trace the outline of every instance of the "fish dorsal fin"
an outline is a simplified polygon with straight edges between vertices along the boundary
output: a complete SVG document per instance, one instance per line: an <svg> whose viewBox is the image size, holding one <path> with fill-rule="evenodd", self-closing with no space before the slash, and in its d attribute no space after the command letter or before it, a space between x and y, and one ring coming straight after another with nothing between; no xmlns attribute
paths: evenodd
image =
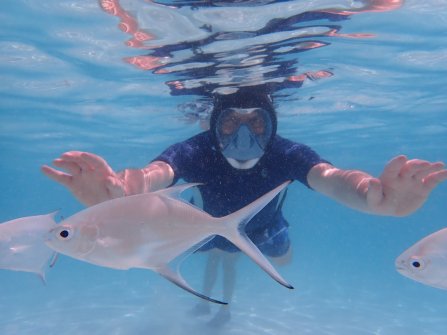
<svg viewBox="0 0 447 335"><path fill-rule="evenodd" d="M187 183L179 185L178 185L163 189L154 192L152 193L161 196L173 198L182 200L180 197L181 193L190 188L200 185L202 185L202 183Z"/></svg>
<svg viewBox="0 0 447 335"><path fill-rule="evenodd" d="M204 213L203 209L190 202L185 199L181 198L180 196L182 193L190 188L200 185L203 185L203 183L184 183L186 184L182 184L159 190L152 193L152 194L167 198L173 199L177 200L197 209L198 210Z"/></svg>
<svg viewBox="0 0 447 335"><path fill-rule="evenodd" d="M60 212L60 209L58 209L46 215L48 216L48 217L56 223L55 219L56 215Z"/></svg>

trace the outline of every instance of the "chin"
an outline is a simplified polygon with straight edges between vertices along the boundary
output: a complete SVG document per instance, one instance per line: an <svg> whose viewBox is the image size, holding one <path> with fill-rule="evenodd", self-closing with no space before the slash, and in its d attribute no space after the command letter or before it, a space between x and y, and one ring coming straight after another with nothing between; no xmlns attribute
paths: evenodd
<svg viewBox="0 0 447 335"><path fill-rule="evenodd" d="M256 158L242 161L231 158L226 158L226 159L231 166L237 169L241 169L244 170L253 168L256 165L260 158Z"/></svg>

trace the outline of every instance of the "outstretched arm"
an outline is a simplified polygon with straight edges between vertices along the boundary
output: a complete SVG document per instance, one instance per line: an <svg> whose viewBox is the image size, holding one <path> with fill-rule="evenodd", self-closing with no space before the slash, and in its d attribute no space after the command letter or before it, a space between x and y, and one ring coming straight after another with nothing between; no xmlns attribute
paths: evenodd
<svg viewBox="0 0 447 335"><path fill-rule="evenodd" d="M438 184L447 179L447 171L441 161L433 163L417 159L408 160L406 156L397 156L387 164L379 178L375 178L364 172L356 170L342 170L325 163L318 164L312 168L307 177L309 185L318 192L322 193L347 206L358 210L378 215L405 216L411 214L423 205L430 193Z"/></svg>
<svg viewBox="0 0 447 335"><path fill-rule="evenodd" d="M57 167L68 172L61 171L45 165L41 169L45 175L68 188L78 200L86 206L90 206L111 199L128 195L143 193L163 188L169 186L172 182L174 177L174 173L171 167L167 164L161 161L153 162L143 169L127 169L118 173L114 172L104 159L91 153L75 151L63 153L60 158L54 160L53 164Z"/></svg>

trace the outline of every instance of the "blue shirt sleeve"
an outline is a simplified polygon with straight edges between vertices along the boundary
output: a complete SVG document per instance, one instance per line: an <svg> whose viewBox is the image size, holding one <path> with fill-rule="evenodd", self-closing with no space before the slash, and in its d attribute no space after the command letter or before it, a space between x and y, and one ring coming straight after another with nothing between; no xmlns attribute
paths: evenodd
<svg viewBox="0 0 447 335"><path fill-rule="evenodd" d="M307 180L307 176L310 170L316 165L322 163L332 164L330 162L322 158L312 149L309 146L276 136L275 140L272 145L271 152L271 157L267 158L279 166L278 173L283 174L286 178L299 181L308 187L311 188Z"/></svg>
<svg viewBox="0 0 447 335"><path fill-rule="evenodd" d="M174 176L173 185L181 178L182 178L189 182L196 181L198 172L204 169L211 156L214 149L211 143L209 132L203 132L185 141L177 143L169 147L152 161L163 161L170 165L174 172Z"/></svg>

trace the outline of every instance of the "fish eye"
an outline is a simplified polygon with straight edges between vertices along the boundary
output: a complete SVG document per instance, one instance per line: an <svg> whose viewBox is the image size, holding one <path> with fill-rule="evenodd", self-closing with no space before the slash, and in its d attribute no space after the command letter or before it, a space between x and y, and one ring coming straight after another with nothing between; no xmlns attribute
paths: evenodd
<svg viewBox="0 0 447 335"><path fill-rule="evenodd" d="M57 236L59 240L69 240L72 236L72 232L70 228L68 227L60 227L62 228L58 231Z"/></svg>
<svg viewBox="0 0 447 335"><path fill-rule="evenodd" d="M69 231L67 230L62 230L59 235L63 238L67 238L69 235Z"/></svg>
<svg viewBox="0 0 447 335"><path fill-rule="evenodd" d="M425 265L425 263L423 259L417 258L414 258L410 259L410 264L413 269L420 270L424 269Z"/></svg>

